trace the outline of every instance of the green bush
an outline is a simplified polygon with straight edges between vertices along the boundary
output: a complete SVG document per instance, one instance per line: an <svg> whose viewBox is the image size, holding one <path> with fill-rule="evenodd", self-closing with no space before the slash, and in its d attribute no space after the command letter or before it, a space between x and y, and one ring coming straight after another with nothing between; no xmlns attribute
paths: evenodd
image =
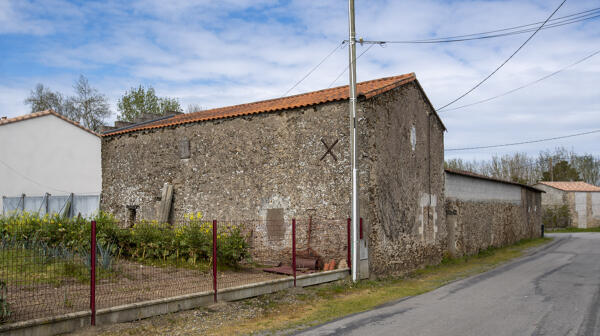
<svg viewBox="0 0 600 336"><path fill-rule="evenodd" d="M187 215L186 220L173 228L171 225L154 221L140 221L131 228L120 228L116 220L109 214L101 213L91 218L67 218L57 215L40 217L35 214L25 213L6 217L0 217L0 235L5 239L22 242L31 241L46 245L51 248L60 247L86 256L90 249L90 220L95 220L97 225L97 240L102 257L109 261L112 254L141 261L184 261L193 265L200 261L210 262L212 257L212 223L203 220L201 213ZM239 227L220 222L217 234L219 263L231 266L237 266L239 262L249 257L249 243Z"/></svg>
<svg viewBox="0 0 600 336"><path fill-rule="evenodd" d="M567 205L560 206L551 206L545 207L542 219L543 223L546 228L565 228L571 226L571 213Z"/></svg>

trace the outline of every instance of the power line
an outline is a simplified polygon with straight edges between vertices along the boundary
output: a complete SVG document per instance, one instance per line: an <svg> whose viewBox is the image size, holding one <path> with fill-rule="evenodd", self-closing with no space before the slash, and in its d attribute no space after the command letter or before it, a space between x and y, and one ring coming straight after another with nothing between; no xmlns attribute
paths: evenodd
<svg viewBox="0 0 600 336"><path fill-rule="evenodd" d="M554 140L574 137L596 133L600 133L600 129L591 131L573 134L562 136L548 138L535 140L526 141L511 143L483 146L472 147L456 148L445 149L445 152L452 151L459 151L479 149L485 149L503 147L513 146L518 145L536 143L550 141Z"/></svg>
<svg viewBox="0 0 600 336"><path fill-rule="evenodd" d="M561 3L544 22L541 26L539 26L529 38L510 56L503 62L491 73L473 87L455 99L440 108L436 109L438 111L456 102L464 97L476 89L486 81L498 71L511 59L527 44L552 17L564 4L568 0L563 0Z"/></svg>
<svg viewBox="0 0 600 336"><path fill-rule="evenodd" d="M459 106L458 107L441 110L438 110L438 112L445 112L464 108L476 105L496 99L528 87L538 83L542 81L558 74L569 68L579 64L599 54L600 54L600 49L587 56L569 65L549 74L529 83L498 95L481 100L472 103Z"/></svg>
<svg viewBox="0 0 600 336"><path fill-rule="evenodd" d="M344 68L344 69L336 78L336 79L331 82L328 87L329 88L331 88L344 73L348 70L349 66L349 65ZM360 54L356 57L355 61L356 63L361 56L362 56L372 48L375 44L372 44Z"/></svg>
<svg viewBox="0 0 600 336"><path fill-rule="evenodd" d="M280 97L284 97L295 88L309 76L318 68L330 57L347 42L343 41L339 44L326 56L314 67L304 76L289 89Z"/></svg>
<svg viewBox="0 0 600 336"><path fill-rule="evenodd" d="M427 39L413 40L365 40L361 43L368 44L425 44L446 43L461 42L473 40L494 38L526 33L534 31L541 27L533 27L543 22L538 22L529 24L507 28L478 33L454 36ZM553 23L544 25L541 29L546 29L558 27L600 17L600 8L597 8L565 16L547 21L549 22L558 21ZM520 30L515 30L515 28L532 27Z"/></svg>

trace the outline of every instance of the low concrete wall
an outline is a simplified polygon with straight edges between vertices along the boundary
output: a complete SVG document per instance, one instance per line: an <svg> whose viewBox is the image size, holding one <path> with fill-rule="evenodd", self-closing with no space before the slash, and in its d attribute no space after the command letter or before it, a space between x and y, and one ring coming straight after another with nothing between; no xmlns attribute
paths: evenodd
<svg viewBox="0 0 600 336"><path fill-rule="evenodd" d="M209 305L213 303L213 291L204 292L119 306L98 310L96 316L96 324L99 325L132 321L159 315L181 311ZM44 336L68 333L90 325L91 312L87 311L74 313L48 318L37 319L0 326L0 335L23 336ZM218 299L222 301L234 301L279 291L293 287L293 278L285 278L224 289L218 293ZM298 276L296 282L298 287L305 287L343 279L348 276L348 269L337 270Z"/></svg>

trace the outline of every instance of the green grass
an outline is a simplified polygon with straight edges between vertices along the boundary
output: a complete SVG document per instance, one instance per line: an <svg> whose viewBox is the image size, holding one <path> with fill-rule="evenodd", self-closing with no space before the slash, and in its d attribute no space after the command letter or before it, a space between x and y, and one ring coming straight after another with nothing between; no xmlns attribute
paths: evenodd
<svg viewBox="0 0 600 336"><path fill-rule="evenodd" d="M579 228L567 227L569 228L552 229L548 229L547 232L550 233L567 233L586 232L600 232L600 227L588 228Z"/></svg>
<svg viewBox="0 0 600 336"><path fill-rule="evenodd" d="M25 284L46 283L55 285L59 285L66 279L76 279L79 281L89 281L89 273L84 264L75 260L66 261L44 256L40 252L35 250L9 248L11 249L0 249L0 279L4 280L8 285L13 284Z"/></svg>
<svg viewBox="0 0 600 336"><path fill-rule="evenodd" d="M70 280L74 280L81 283L89 283L90 277L90 270L85 265L80 257L76 256L66 259L58 257L52 257L44 256L41 250L34 249L12 248L2 248L0 251L0 279L9 285L13 284L23 285L46 284L51 284L55 286L59 286L63 283ZM116 272L97 267L97 279L111 278L115 276Z"/></svg>

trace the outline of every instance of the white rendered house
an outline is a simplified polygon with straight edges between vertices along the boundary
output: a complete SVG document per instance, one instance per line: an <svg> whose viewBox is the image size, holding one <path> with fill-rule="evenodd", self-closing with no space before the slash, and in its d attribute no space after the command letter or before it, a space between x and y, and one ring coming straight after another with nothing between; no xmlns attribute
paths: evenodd
<svg viewBox="0 0 600 336"><path fill-rule="evenodd" d="M8 210L22 210L41 213L56 212L70 208L68 212L72 215L82 214L87 217L97 210L101 189L101 139L96 133L66 118L51 110L47 110L12 118L1 117L0 122L0 208L5 215Z"/></svg>

